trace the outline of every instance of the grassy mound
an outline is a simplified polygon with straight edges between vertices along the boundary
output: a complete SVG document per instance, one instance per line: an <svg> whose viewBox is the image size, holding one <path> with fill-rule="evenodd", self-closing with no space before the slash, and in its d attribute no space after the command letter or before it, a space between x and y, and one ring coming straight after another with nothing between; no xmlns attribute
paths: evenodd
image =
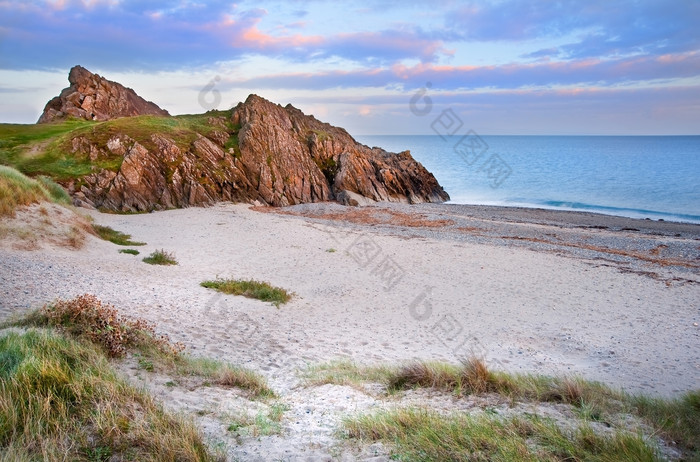
<svg viewBox="0 0 700 462"><path fill-rule="evenodd" d="M30 330L23 334L9 333L0 338L0 450L3 460L87 461L104 460L173 461L215 461L192 422L166 412L146 394L130 386L117 377L104 355L95 347L49 331Z"/></svg>
<svg viewBox="0 0 700 462"><path fill-rule="evenodd" d="M97 122L72 119L49 124L24 125L18 124L0 124L0 164L9 165L28 175L45 175L59 181L65 180L78 179L98 169L118 171L124 158L120 155L111 153L107 147L107 141L112 137L119 134L127 135L148 149L155 149L155 143L151 136L155 134L160 134L171 139L183 150L187 150L199 135L208 136L215 130L226 130L231 138L225 145L240 156L236 134L238 129L227 121L224 127L209 123L210 117L223 117L229 122L231 113L230 111L211 111L205 114L164 117L147 115L134 117L128 117L102 122ZM87 139L103 151L97 159L90 159L89 155L76 150L74 140L82 138Z"/></svg>

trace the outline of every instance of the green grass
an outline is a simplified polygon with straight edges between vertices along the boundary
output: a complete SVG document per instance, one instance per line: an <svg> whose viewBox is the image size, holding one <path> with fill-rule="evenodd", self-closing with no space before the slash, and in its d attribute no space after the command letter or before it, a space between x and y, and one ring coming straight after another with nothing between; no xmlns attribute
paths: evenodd
<svg viewBox="0 0 700 462"><path fill-rule="evenodd" d="M71 198L65 189L60 185L50 178L40 175L36 179L46 190L53 202L60 204L67 205L72 204Z"/></svg>
<svg viewBox="0 0 700 462"><path fill-rule="evenodd" d="M406 461L528 461L652 461L661 460L655 448L649 445L642 436L634 433L619 431L601 435L585 424L570 432L563 431L555 422L535 416L519 417L501 417L485 415L451 414L447 415L419 408L404 408L348 418L343 424L346 437L374 442L379 441L393 445L392 459Z"/></svg>
<svg viewBox="0 0 700 462"><path fill-rule="evenodd" d="M178 263L173 253L161 249L153 252L147 257L143 258L143 262L153 265L177 265Z"/></svg>
<svg viewBox="0 0 700 462"><path fill-rule="evenodd" d="M11 332L0 337L0 456L3 460L84 461L108 460L149 461L206 461L215 460L192 421L167 412L147 394L129 385L118 377L101 351L91 345L52 331L30 330L24 333Z"/></svg>
<svg viewBox="0 0 700 462"><path fill-rule="evenodd" d="M133 255L138 255L141 253L137 250L133 249L119 249L119 253L121 253Z"/></svg>
<svg viewBox="0 0 700 462"><path fill-rule="evenodd" d="M232 279L217 279L215 280L205 281L199 284L206 288L211 288L227 294L239 295L264 301L269 302L278 307L281 304L287 303L293 296L287 290L273 286L268 283L254 280Z"/></svg>
<svg viewBox="0 0 700 462"><path fill-rule="evenodd" d="M151 151L157 147L151 136L157 133L172 139L178 147L187 151L199 135L208 136L215 130L226 130L231 134L225 148L233 150L234 156L240 157L236 130L232 123L227 122L225 129L209 122L210 117L223 117L228 121L231 115L230 111L211 111L205 114L185 115L170 117L148 116L128 117L102 122L70 120L48 124L27 125L11 124L0 124L0 164L9 165L30 176L45 175L58 181L77 179L101 169L116 171L120 168L123 156L111 153L107 148L107 141L115 135L126 135ZM90 159L89 154L74 150L74 140L84 136L101 151L97 159Z"/></svg>
<svg viewBox="0 0 700 462"><path fill-rule="evenodd" d="M117 245L126 246L143 246L147 243L141 242L131 241L131 235L112 229L111 227L99 225L93 225L93 229L101 239L106 240L113 243Z"/></svg>

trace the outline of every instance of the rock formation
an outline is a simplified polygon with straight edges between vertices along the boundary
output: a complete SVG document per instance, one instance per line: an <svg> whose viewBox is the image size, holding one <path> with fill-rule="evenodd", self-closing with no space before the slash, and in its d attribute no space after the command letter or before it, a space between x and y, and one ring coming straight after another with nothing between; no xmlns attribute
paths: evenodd
<svg viewBox="0 0 700 462"><path fill-rule="evenodd" d="M321 122L290 105L283 107L255 95L228 111L213 111L202 115L170 117L166 112L136 95L133 91L76 66L71 70L69 78L71 85L48 103L39 122L49 122L69 115L106 122L78 131L62 143L66 156L92 166L92 172L66 183L76 203L116 211L142 211L210 204L220 201L256 202L277 206L335 200L348 205L361 205L377 201L416 203L423 202L442 202L450 198L431 174L407 152L396 154L358 144L344 129ZM143 118L119 119L120 117L146 114Z"/></svg>
<svg viewBox="0 0 700 462"><path fill-rule="evenodd" d="M96 207L117 211L142 211L210 204L220 201L258 202L275 206L282 206L311 202L336 200L347 205L360 205L376 201L415 203L426 202L443 202L449 198L432 174L412 158L408 151L397 154L359 144L344 130L319 121L290 105L283 107L252 94L246 101L229 111L199 116L205 123L192 133L178 131L178 139L167 133L134 134L125 129L116 133L114 128L105 129L111 136L105 138L95 129L92 135L77 136L71 140L72 155L89 158L96 164L114 158L123 159L118 169L100 169L70 184L69 188L77 200Z"/></svg>
<svg viewBox="0 0 700 462"><path fill-rule="evenodd" d="M75 66L70 70L69 79L70 86L66 88L56 97L50 100L46 105L38 123L46 123L70 117L88 120L104 121L116 118L149 114L156 115L169 116L168 112L160 108L155 104L145 100L139 96L130 88L126 88L118 83L107 80L98 75L91 72L80 66Z"/></svg>

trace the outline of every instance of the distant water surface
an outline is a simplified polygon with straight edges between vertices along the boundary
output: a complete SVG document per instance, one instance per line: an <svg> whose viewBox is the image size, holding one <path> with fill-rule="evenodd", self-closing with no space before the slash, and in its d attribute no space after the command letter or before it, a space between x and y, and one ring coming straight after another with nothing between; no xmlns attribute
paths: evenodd
<svg viewBox="0 0 700 462"><path fill-rule="evenodd" d="M450 195L452 203L519 206L587 211L639 218L660 219L700 223L700 136L484 136L477 138L426 136L395 136L357 136L358 142L396 152L407 150L433 174Z"/></svg>

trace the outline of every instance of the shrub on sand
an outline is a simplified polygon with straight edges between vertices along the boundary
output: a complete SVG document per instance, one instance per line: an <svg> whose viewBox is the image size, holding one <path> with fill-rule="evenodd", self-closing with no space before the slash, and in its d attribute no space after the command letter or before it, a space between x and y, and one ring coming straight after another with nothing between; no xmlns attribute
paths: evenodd
<svg viewBox="0 0 700 462"><path fill-rule="evenodd" d="M154 265L177 265L178 263L173 253L167 252L163 249L152 252L148 257L143 258L143 262Z"/></svg>
<svg viewBox="0 0 700 462"><path fill-rule="evenodd" d="M199 284L207 288L211 288L227 294L240 295L247 297L270 302L277 307L281 304L287 303L293 297L287 290L273 286L268 283L254 280L232 279L218 279L216 280L205 281Z"/></svg>

